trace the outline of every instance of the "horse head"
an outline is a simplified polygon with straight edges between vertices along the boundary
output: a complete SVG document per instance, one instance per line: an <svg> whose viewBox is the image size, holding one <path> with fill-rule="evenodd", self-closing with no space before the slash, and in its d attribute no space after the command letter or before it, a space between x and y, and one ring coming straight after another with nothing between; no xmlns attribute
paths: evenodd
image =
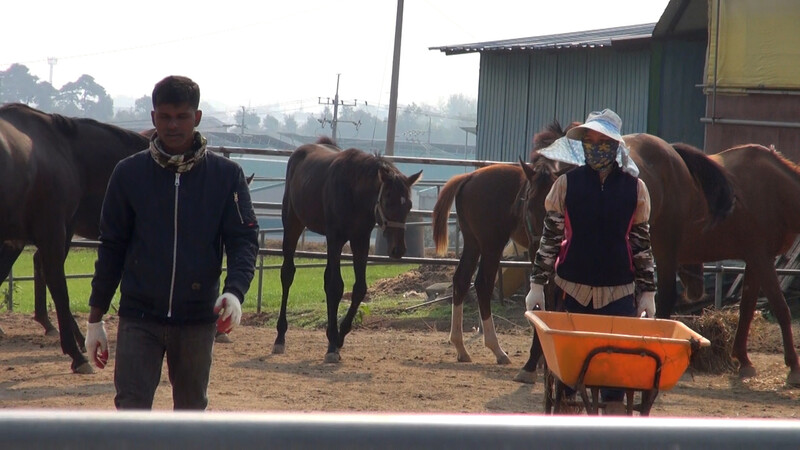
<svg viewBox="0 0 800 450"><path fill-rule="evenodd" d="M410 176L406 176L389 163L383 162L378 171L379 189L374 209L376 222L382 233L387 244L388 255L393 258L401 258L406 253L405 236L406 220L412 206L411 197L411 187L421 178L422 170Z"/></svg>
<svg viewBox="0 0 800 450"><path fill-rule="evenodd" d="M519 164L525 174L526 180L517 195L517 201L521 222L524 226L529 243L529 251L531 255L535 254L542 235L545 212L545 199L559 174L566 169L562 168L562 163L548 159L534 152L531 163L526 163L520 157Z"/></svg>

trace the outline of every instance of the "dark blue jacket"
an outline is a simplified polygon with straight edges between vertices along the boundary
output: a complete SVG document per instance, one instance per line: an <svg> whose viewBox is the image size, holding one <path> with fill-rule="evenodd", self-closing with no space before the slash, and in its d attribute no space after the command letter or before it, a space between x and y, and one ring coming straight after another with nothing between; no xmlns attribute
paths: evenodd
<svg viewBox="0 0 800 450"><path fill-rule="evenodd" d="M637 204L638 192L638 179L624 172L617 165L601 183L597 172L587 166L581 166L567 173L567 190L565 200L565 240L562 244L556 271L562 279L590 286L616 286L633 282L635 273L630 243L628 238Z"/></svg>
<svg viewBox="0 0 800 450"><path fill-rule="evenodd" d="M158 165L146 150L122 160L116 167L110 179L102 210L100 226L101 236L89 305L107 311L118 284L120 288L119 315L125 317L139 317L167 323L210 323L217 320L212 308L219 293L223 251L227 256L227 272L223 291L235 294L242 302L253 277L258 245L258 227L243 171L237 163L210 152L189 171L179 174Z"/></svg>

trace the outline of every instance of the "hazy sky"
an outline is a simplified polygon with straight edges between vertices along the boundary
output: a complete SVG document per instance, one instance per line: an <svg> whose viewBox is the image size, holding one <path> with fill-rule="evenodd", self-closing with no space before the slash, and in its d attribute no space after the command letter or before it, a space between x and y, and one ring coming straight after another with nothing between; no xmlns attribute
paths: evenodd
<svg viewBox="0 0 800 450"><path fill-rule="evenodd" d="M368 101L371 106L389 106L397 2L393 0L228 0L224 1L142 0L122 2L103 0L5 1L0 22L0 71L16 62L25 64L40 80L50 80L49 56L57 58L51 79L56 89L86 73L93 76L112 97L149 95L155 82L169 74L185 74L199 83L203 100L234 110L244 105L262 113L270 109L289 112L317 108L319 98L334 98L337 77L340 73L339 98L347 103ZM477 98L479 54L447 56L428 47L551 34L653 22L657 22L669 0L542 1L538 0L405 0L403 21L398 103L404 105L414 102L436 105L455 93Z"/></svg>

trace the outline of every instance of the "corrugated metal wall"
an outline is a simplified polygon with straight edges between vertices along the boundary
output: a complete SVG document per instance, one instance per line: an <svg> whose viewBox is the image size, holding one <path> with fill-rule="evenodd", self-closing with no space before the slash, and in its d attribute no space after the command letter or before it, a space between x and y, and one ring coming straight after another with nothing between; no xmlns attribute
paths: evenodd
<svg viewBox="0 0 800 450"><path fill-rule="evenodd" d="M488 159L502 161L516 161L519 155L526 155L527 118L525 112L527 111L529 83L528 84L529 58L526 54L518 56L487 54L481 56L481 68L479 84L479 90L489 101L478 104L477 146L488 150L485 154L492 157L477 156L477 159Z"/></svg>
<svg viewBox="0 0 800 450"><path fill-rule="evenodd" d="M663 42L663 47L661 66L661 84L658 109L659 114L657 134L668 142L685 142L702 149L705 140L704 125L698 120L705 114L706 98L699 86L702 82L705 62L706 40L691 41L672 40Z"/></svg>
<svg viewBox="0 0 800 450"><path fill-rule="evenodd" d="M527 158L534 135L555 118L564 126L573 121L583 121L589 112L607 107L615 110L623 118L623 133L644 132L647 128L649 69L649 50L619 52L609 49L582 49L548 52L500 54L482 53L478 97L478 129L476 145L477 159L514 161L519 157Z"/></svg>

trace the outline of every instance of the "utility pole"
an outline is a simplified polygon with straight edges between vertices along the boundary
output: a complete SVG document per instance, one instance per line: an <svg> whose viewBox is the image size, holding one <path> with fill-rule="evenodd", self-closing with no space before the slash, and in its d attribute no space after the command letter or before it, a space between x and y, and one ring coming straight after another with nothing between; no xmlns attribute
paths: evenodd
<svg viewBox="0 0 800 450"><path fill-rule="evenodd" d="M397 12L395 32L393 63L391 83L390 102L388 117L386 145L385 154L390 156L394 156L394 146L396 127L397 105L399 70L401 43L402 28L403 8L403 0L398 0L397 5Z"/></svg>
<svg viewBox="0 0 800 450"><path fill-rule="evenodd" d="M345 105L344 102L339 100L339 88L340 72L337 76L336 90L333 102L331 102L329 97L324 103L319 97L318 100L319 104L329 105L333 104L333 119L330 121L332 130L332 138L335 142L337 139L337 125L339 121L338 118L338 109L339 105L344 106L356 106L357 101L353 100L352 104ZM321 119L320 121L324 128L324 125L327 119ZM355 124L357 127L360 126L360 120L358 123L347 121Z"/></svg>
<svg viewBox="0 0 800 450"><path fill-rule="evenodd" d="M240 127L241 133L240 133L243 137L244 133L245 127L245 122L246 110L244 106L242 106L242 112L241 125Z"/></svg>
<svg viewBox="0 0 800 450"><path fill-rule="evenodd" d="M53 68L54 66L57 62L58 61L56 57L49 57L48 56L47 61L50 67L49 74L49 82L52 87L53 83Z"/></svg>

